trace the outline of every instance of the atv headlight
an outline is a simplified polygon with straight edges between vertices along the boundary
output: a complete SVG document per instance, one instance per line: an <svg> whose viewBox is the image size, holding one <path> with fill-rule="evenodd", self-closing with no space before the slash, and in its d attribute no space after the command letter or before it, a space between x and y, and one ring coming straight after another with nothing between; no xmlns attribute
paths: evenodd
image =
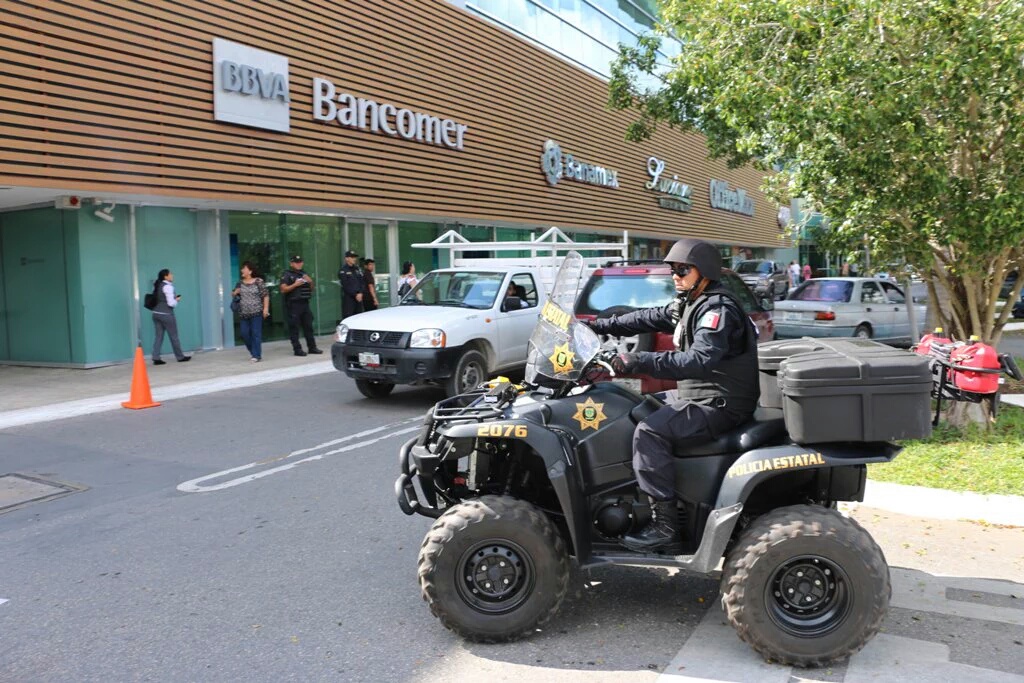
<svg viewBox="0 0 1024 683"><path fill-rule="evenodd" d="M437 329L421 329L413 332L411 336L409 344L410 348L443 348L446 344L446 336L443 330Z"/></svg>
<svg viewBox="0 0 1024 683"><path fill-rule="evenodd" d="M342 324L338 324L336 330L336 338L339 343L345 343L347 340L348 329L346 325Z"/></svg>

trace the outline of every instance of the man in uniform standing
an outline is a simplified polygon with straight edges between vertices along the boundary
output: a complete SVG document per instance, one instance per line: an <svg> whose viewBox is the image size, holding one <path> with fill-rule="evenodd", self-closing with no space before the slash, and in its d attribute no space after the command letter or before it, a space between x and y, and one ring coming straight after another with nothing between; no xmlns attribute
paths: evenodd
<svg viewBox="0 0 1024 683"><path fill-rule="evenodd" d="M347 250L344 256L344 264L338 272L338 279L342 289L342 319L364 312L364 294L366 286L363 274L357 263L358 254L351 250Z"/></svg>
<svg viewBox="0 0 1024 683"><path fill-rule="evenodd" d="M313 290L313 279L303 271L303 259L301 255L293 255L290 260L289 268L281 275L280 286L284 300L290 338L295 356L306 356L307 352L302 350L299 340L299 329L301 325L307 344L309 354L322 354L322 350L317 348L312 325L313 317L309 306Z"/></svg>
<svg viewBox="0 0 1024 683"><path fill-rule="evenodd" d="M681 552L680 525L676 500L674 444L706 442L751 419L759 398L757 330L733 294L721 282L721 256L714 244L686 238L675 243L664 260L670 265L677 295L672 304L586 322L596 333L624 336L647 332L674 332L675 351L620 354L611 363L617 374L645 374L658 378L678 380L677 399L660 408L638 425L633 438L633 465L639 488L653 500L651 523L623 539L623 544L635 551Z"/></svg>
<svg viewBox="0 0 1024 683"><path fill-rule="evenodd" d="M363 275L366 285L363 303L364 311L370 311L377 310L379 306L376 290L375 271L375 261L371 258L364 259Z"/></svg>

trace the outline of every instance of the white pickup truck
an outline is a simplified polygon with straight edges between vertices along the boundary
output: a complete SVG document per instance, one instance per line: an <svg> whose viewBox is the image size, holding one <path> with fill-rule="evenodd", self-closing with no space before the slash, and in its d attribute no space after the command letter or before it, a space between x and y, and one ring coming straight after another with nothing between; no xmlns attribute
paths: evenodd
<svg viewBox="0 0 1024 683"><path fill-rule="evenodd" d="M369 398L382 398L390 394L396 384L442 383L450 397L477 387L494 373L525 367L527 344L547 295L536 270L523 266L441 268L430 272L396 306L351 316L337 326L337 339L330 348L334 366L355 380L360 393Z"/></svg>

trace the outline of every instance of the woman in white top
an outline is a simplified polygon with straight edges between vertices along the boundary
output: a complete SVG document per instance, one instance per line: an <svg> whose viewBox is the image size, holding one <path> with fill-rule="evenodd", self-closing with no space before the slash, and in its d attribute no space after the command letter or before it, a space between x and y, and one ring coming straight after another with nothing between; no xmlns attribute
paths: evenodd
<svg viewBox="0 0 1024 683"><path fill-rule="evenodd" d="M162 365L166 362L160 359L160 354L165 330L170 340L173 352L178 362L186 362L190 360L191 356L185 356L181 349L178 334L174 310L182 296L176 294L173 285L173 273L168 269L161 269L154 283L154 294L156 301L152 316L155 332L152 360L154 365Z"/></svg>
<svg viewBox="0 0 1024 683"><path fill-rule="evenodd" d="M405 296L411 289L415 287L418 282L415 266L411 261L405 261L402 266L397 293L400 298Z"/></svg>

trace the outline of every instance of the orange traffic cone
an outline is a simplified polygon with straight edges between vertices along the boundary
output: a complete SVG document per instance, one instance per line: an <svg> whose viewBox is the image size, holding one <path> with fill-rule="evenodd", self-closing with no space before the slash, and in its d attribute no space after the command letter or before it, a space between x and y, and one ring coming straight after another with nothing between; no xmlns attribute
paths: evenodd
<svg viewBox="0 0 1024 683"><path fill-rule="evenodd" d="M152 397L146 369L144 355L141 347L137 347L135 355L132 380L129 400L121 404L124 408L135 409L144 409L159 406L159 402L154 402Z"/></svg>

